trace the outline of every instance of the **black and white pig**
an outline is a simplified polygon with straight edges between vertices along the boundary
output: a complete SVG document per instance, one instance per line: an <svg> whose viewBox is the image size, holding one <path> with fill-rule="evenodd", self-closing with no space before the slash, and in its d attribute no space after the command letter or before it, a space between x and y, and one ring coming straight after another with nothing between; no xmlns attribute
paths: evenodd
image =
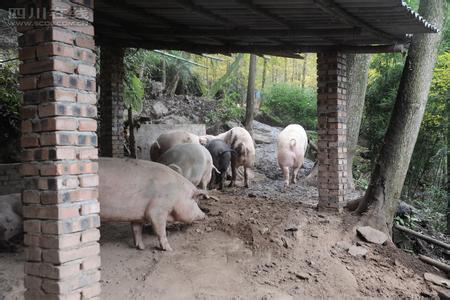
<svg viewBox="0 0 450 300"><path fill-rule="evenodd" d="M206 146L212 157L214 165L218 172L217 173L214 169L211 181L211 188L215 187L218 183L219 189L223 189L227 173L231 160L232 152L234 152L229 145L224 142L223 140L219 139L215 139L209 141Z"/></svg>

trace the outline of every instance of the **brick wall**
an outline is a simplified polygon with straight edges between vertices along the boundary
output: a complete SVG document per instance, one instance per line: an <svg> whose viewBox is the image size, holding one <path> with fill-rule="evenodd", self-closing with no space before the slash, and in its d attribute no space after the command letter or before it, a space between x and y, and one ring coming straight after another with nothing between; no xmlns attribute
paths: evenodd
<svg viewBox="0 0 450 300"><path fill-rule="evenodd" d="M124 56L124 48L108 47L101 47L100 80L100 98L99 102L100 110L100 126L99 130L100 150L101 156L110 157L124 157L124 138L123 115L124 111L123 92L124 68L123 58Z"/></svg>
<svg viewBox="0 0 450 300"><path fill-rule="evenodd" d="M20 169L21 163L11 163L9 164L0 164L0 195L3 195L16 193L20 193L25 185L20 173Z"/></svg>
<svg viewBox="0 0 450 300"><path fill-rule="evenodd" d="M319 189L319 208L324 209L331 209L341 211L343 207L347 181L347 177L346 119L346 86L347 82L346 67L346 55L338 52L328 52L326 53L319 53L317 62L318 68L318 154L319 171L318 173Z"/></svg>
<svg viewBox="0 0 450 300"><path fill-rule="evenodd" d="M23 191L23 203L25 258L25 299L87 299L97 297L100 293L99 219L97 163L91 160L98 158L97 148L96 125L95 63L96 59L93 22L93 0L31 0L26 2L35 18L42 18L49 26L41 27L42 21L26 27L17 28L23 35L19 37L20 79L20 88L23 92L23 105L21 109L22 127L21 145L23 149L21 174L35 184ZM45 16L37 13L45 11Z"/></svg>

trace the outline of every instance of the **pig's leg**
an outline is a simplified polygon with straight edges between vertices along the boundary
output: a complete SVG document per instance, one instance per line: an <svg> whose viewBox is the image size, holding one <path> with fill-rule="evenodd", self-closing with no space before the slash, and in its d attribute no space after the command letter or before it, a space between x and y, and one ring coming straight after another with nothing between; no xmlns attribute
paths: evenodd
<svg viewBox="0 0 450 300"><path fill-rule="evenodd" d="M220 185L220 190L223 190L224 189L224 185L226 174L222 174L224 173L221 174L217 176L221 176L219 177L220 183L219 181Z"/></svg>
<svg viewBox="0 0 450 300"><path fill-rule="evenodd" d="M248 175L248 168L244 166L244 177L245 187L248 188L249 188Z"/></svg>
<svg viewBox="0 0 450 300"><path fill-rule="evenodd" d="M295 184L296 184L297 180L297 176L299 171L301 167L301 165L299 166L294 168L293 170L293 174L292 183Z"/></svg>
<svg viewBox="0 0 450 300"><path fill-rule="evenodd" d="M286 189L289 185L289 179L290 181L289 172L289 167L283 167L282 169L283 173L284 183L284 189Z"/></svg>
<svg viewBox="0 0 450 300"><path fill-rule="evenodd" d="M158 237L161 249L165 251L173 251L171 247L168 242L166 233L167 215L166 215L160 211L156 210L152 211L150 211L150 217L151 221L154 231L157 236Z"/></svg>
<svg viewBox="0 0 450 300"><path fill-rule="evenodd" d="M144 250L145 248L142 238L142 232L143 224L141 223L131 223L131 227L132 227L134 243L136 248L140 250Z"/></svg>
<svg viewBox="0 0 450 300"><path fill-rule="evenodd" d="M237 170L236 163L233 159L231 163L232 176L231 183L230 181L229 187L231 187L235 185L236 178L237 174Z"/></svg>

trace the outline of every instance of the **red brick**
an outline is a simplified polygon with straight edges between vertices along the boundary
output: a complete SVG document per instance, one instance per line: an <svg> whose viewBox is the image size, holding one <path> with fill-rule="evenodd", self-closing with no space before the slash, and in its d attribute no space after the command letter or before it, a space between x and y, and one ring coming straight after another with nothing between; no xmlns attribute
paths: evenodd
<svg viewBox="0 0 450 300"><path fill-rule="evenodd" d="M79 119L78 122L79 125L78 130L81 131L90 131L95 132L97 129L97 120L93 119Z"/></svg>
<svg viewBox="0 0 450 300"><path fill-rule="evenodd" d="M78 151L77 158L82 160L91 159L98 159L98 148L88 147L86 148L77 148Z"/></svg>
<svg viewBox="0 0 450 300"><path fill-rule="evenodd" d="M68 44L73 44L74 40L74 33L68 30L61 29L56 27L53 27L49 29L50 38L51 40L49 41L55 41L62 42Z"/></svg>
<svg viewBox="0 0 450 300"><path fill-rule="evenodd" d="M59 176L55 177L40 177L38 181L38 185L39 189L45 190L46 189L54 190L65 189L70 189L77 188L79 184L78 178L75 176Z"/></svg>
<svg viewBox="0 0 450 300"><path fill-rule="evenodd" d="M85 75L95 77L96 75L96 70L94 66L89 65L79 64L77 67L77 73L81 75Z"/></svg>
<svg viewBox="0 0 450 300"><path fill-rule="evenodd" d="M91 175L81 175L78 177L80 182L80 187L94 187L98 186L99 181L98 180L98 176L97 174L93 174Z"/></svg>
<svg viewBox="0 0 450 300"><path fill-rule="evenodd" d="M21 146L24 148L36 147L39 146L39 137L35 135L30 134L26 134L21 137Z"/></svg>
<svg viewBox="0 0 450 300"><path fill-rule="evenodd" d="M84 259L82 263L81 264L81 269L84 270L89 270L99 268L101 264L101 260L100 256L96 255Z"/></svg>
<svg viewBox="0 0 450 300"><path fill-rule="evenodd" d="M74 118L54 117L56 118L50 118L44 119L40 121L41 125L40 127L42 132L43 131L57 131L55 130L71 131L76 130L78 126L78 121Z"/></svg>
<svg viewBox="0 0 450 300"><path fill-rule="evenodd" d="M37 115L37 106L33 105L29 105L31 106L22 106L20 110L21 118L24 120L28 119L32 119L36 117Z"/></svg>
<svg viewBox="0 0 450 300"><path fill-rule="evenodd" d="M24 220L23 225L24 232L33 233L40 233L41 231L41 221L37 220Z"/></svg>
<svg viewBox="0 0 450 300"><path fill-rule="evenodd" d="M68 205L62 204L60 205L28 205L23 207L23 215L25 218L44 219L56 220L70 218L79 216L79 209L80 209L79 205Z"/></svg>
<svg viewBox="0 0 450 300"><path fill-rule="evenodd" d="M42 252L41 248L37 247L25 247L25 259L28 261L33 261L38 262L42 261Z"/></svg>
<svg viewBox="0 0 450 300"><path fill-rule="evenodd" d="M22 121L21 126L21 132L24 133L31 133L33 131L32 128L32 122L29 120L25 120L27 121Z"/></svg>
<svg viewBox="0 0 450 300"><path fill-rule="evenodd" d="M42 44L44 45L39 45L36 50L37 56L38 57L59 56L69 57L74 58L74 50L73 46L67 45L62 43L58 43L52 42L53 43Z"/></svg>
<svg viewBox="0 0 450 300"><path fill-rule="evenodd" d="M42 232L48 234L62 234L82 231L101 226L100 225L100 219L98 215L90 215L86 216L77 217L58 221L46 221L42 223Z"/></svg>
<svg viewBox="0 0 450 300"><path fill-rule="evenodd" d="M79 92L77 95L77 102L81 103L94 104L97 102L96 95L95 93L83 93Z"/></svg>
<svg viewBox="0 0 450 300"><path fill-rule="evenodd" d="M31 276L25 276L24 283L25 288L30 289L41 289L42 282L42 278L41 277Z"/></svg>
<svg viewBox="0 0 450 300"><path fill-rule="evenodd" d="M26 246L35 247L39 247L40 243L40 239L41 235L29 234L25 234L24 237L24 245Z"/></svg>
<svg viewBox="0 0 450 300"><path fill-rule="evenodd" d="M77 196L78 201L80 201L96 199L98 198L98 189L96 188L80 188L78 191L78 198Z"/></svg>
<svg viewBox="0 0 450 300"><path fill-rule="evenodd" d="M20 172L22 176L35 176L39 174L39 171L38 164L32 163L22 163L20 167Z"/></svg>
<svg viewBox="0 0 450 300"><path fill-rule="evenodd" d="M19 49L19 59L22 61L30 59L34 59L36 56L36 47L24 47Z"/></svg>
<svg viewBox="0 0 450 300"><path fill-rule="evenodd" d="M19 78L19 86L21 91L23 91L35 89L37 88L37 83L38 77L36 76L25 76L27 77L23 77Z"/></svg>
<svg viewBox="0 0 450 300"><path fill-rule="evenodd" d="M76 149L72 147L56 147L56 155L55 159L69 159L67 160L75 159L76 157Z"/></svg>
<svg viewBox="0 0 450 300"><path fill-rule="evenodd" d="M95 42L93 38L94 37L88 37L78 36L75 40L75 45L79 47L90 49L95 49Z"/></svg>
<svg viewBox="0 0 450 300"><path fill-rule="evenodd" d="M81 243L81 233L71 233L73 234L55 235L42 235L40 239L40 246L45 249L64 249L80 245Z"/></svg>
<svg viewBox="0 0 450 300"><path fill-rule="evenodd" d="M84 287L82 291L82 298L85 299L90 299L96 296L100 296L101 292L101 287L100 283L96 283L92 285L87 287Z"/></svg>
<svg viewBox="0 0 450 300"><path fill-rule="evenodd" d="M22 199L23 203L30 204L36 204L40 203L40 192L37 190L24 190L22 194Z"/></svg>
<svg viewBox="0 0 450 300"><path fill-rule="evenodd" d="M79 259L84 257L96 255L100 253L100 248L98 243L94 243L92 244L88 244L85 246L77 248L64 250L59 250L53 249L43 250L42 258L46 262L60 264Z"/></svg>
<svg viewBox="0 0 450 300"><path fill-rule="evenodd" d="M99 230L95 228L96 229L92 229L82 232L81 235L81 241L84 243L92 242L97 241L100 239L100 232ZM99 259L94 259L100 263L100 257L98 257L98 258ZM96 267L100 265L98 263L98 265L92 266L90 267ZM96 258L97 258L97 256L95 257ZM86 261L85 262L86 264Z"/></svg>
<svg viewBox="0 0 450 300"><path fill-rule="evenodd" d="M93 9L94 7L94 1L92 0L71 0L72 3L74 3L82 5Z"/></svg>
<svg viewBox="0 0 450 300"><path fill-rule="evenodd" d="M98 164L97 162L87 161L82 161L78 162L78 164L79 167L78 170L80 174L86 174L97 173L98 171Z"/></svg>
<svg viewBox="0 0 450 300"><path fill-rule="evenodd" d="M81 215L83 215L96 214L100 212L99 202L93 202L91 203L82 204L81 209Z"/></svg>

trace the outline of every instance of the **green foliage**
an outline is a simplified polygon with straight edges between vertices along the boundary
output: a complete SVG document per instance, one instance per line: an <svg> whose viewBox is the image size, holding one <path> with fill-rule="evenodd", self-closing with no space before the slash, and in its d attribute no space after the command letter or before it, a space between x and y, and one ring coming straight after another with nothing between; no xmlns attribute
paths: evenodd
<svg viewBox="0 0 450 300"><path fill-rule="evenodd" d="M18 89L18 60L13 60L0 64L0 98L1 103L7 106L10 112L16 114L19 112L20 102L20 92ZM15 54L9 51L3 51L0 55L0 60L7 60L12 59Z"/></svg>
<svg viewBox="0 0 450 300"><path fill-rule="evenodd" d="M144 98L144 90L143 85L140 79L134 74L127 74L125 79L124 90L124 102L126 107L128 108L132 107L133 111L140 111L142 108L142 102Z"/></svg>
<svg viewBox="0 0 450 300"><path fill-rule="evenodd" d="M379 55L374 55L370 66L368 86L366 94L365 107L360 131L360 135L367 140L367 145L369 149L369 156L373 161L377 155L383 138L388 125L391 113L395 100L403 68L404 60L400 54L381 54Z"/></svg>
<svg viewBox="0 0 450 300"><path fill-rule="evenodd" d="M216 110L208 113L207 119L209 124L213 124L219 122L226 122L230 120L237 120L241 121L244 117L245 113L245 109L239 106L236 100L236 95L231 94L224 98L220 100L220 104Z"/></svg>
<svg viewBox="0 0 450 300"><path fill-rule="evenodd" d="M294 123L299 124L308 129L315 129L317 122L317 98L315 90L308 88L302 89L299 85L295 85L287 83L282 83L273 85L264 91L264 100L261 105L261 110L281 125L285 126Z"/></svg>
<svg viewBox="0 0 450 300"><path fill-rule="evenodd" d="M236 73L239 68L241 61L243 57L243 54L238 54L235 58L232 64L230 65L225 74L216 81L209 90L208 95L208 97L215 97L220 90L225 88L226 85L230 86L230 84Z"/></svg>

